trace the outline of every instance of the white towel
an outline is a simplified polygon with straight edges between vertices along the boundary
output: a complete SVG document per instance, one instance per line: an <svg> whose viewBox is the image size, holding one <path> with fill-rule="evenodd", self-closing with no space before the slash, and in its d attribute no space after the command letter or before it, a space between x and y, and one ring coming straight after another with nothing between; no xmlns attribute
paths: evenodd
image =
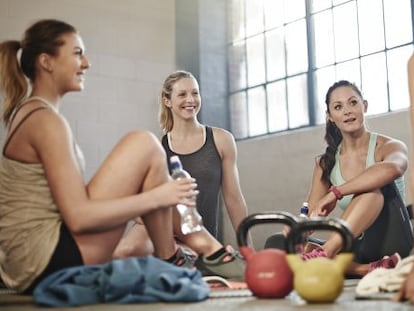
<svg viewBox="0 0 414 311"><path fill-rule="evenodd" d="M368 295L383 292L397 292L400 288L402 284L411 270L414 262L414 255L412 255L403 259L397 264L395 268L388 269L382 268L378 268L365 275L358 283L356 289L356 295L361 296Z"/></svg>

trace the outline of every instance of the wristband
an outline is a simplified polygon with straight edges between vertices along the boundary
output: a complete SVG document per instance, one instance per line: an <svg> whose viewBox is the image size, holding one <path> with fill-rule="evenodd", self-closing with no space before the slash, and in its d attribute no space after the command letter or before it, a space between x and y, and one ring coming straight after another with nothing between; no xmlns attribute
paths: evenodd
<svg viewBox="0 0 414 311"><path fill-rule="evenodd" d="M343 197L343 195L337 187L333 186L331 186L329 190L329 191L333 193L337 199L337 200L341 200Z"/></svg>

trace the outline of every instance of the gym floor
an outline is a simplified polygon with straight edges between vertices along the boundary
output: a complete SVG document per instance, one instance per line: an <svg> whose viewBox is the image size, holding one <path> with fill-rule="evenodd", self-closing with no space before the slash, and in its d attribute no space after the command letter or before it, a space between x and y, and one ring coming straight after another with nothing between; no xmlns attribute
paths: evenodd
<svg viewBox="0 0 414 311"><path fill-rule="evenodd" d="M196 303L163 303L118 305L108 304L104 304L85 306L73 308L59 308L59 310L96 311L145 311L150 310L155 311L160 310L183 311L214 310L237 310L262 311L279 309L284 311L295 310L299 308L310 310L331 310L335 311L342 310L362 311L373 310L380 311L413 310L414 306L408 302L399 303L389 300L389 297L384 296L373 299L367 299L361 300L355 298L355 288L356 284L355 280L346 280L343 292L334 303L326 304L307 304L293 292L284 299L258 299L250 295L247 290L243 290L235 291L227 295L228 292L223 292L222 297L212 297L202 302ZM5 311L53 310L50 308L43 308L35 304L31 297L2 293L0 296L0 310Z"/></svg>

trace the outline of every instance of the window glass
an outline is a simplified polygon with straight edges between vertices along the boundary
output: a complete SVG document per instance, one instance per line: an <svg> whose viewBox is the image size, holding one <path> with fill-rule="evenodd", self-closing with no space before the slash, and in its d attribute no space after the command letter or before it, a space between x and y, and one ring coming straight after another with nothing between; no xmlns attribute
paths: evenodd
<svg viewBox="0 0 414 311"><path fill-rule="evenodd" d="M306 75L300 75L287 79L288 99L289 128L294 128L306 125L309 125L308 101L307 98L307 82Z"/></svg>
<svg viewBox="0 0 414 311"><path fill-rule="evenodd" d="M272 31L266 33L266 60L267 76L267 80L270 81L280 78L286 77L286 71L285 66L286 62L284 40L284 28L279 28Z"/></svg>
<svg viewBox="0 0 414 311"><path fill-rule="evenodd" d="M335 66L330 66L322 69L317 70L315 74L316 82L315 106L315 114L316 124L325 124L326 120L326 108L325 99L326 93L329 88L335 81Z"/></svg>
<svg viewBox="0 0 414 311"><path fill-rule="evenodd" d="M284 0L285 12L285 23L288 23L295 20L303 18L306 14L306 10L305 1L301 0Z"/></svg>
<svg viewBox="0 0 414 311"><path fill-rule="evenodd" d="M408 42L412 41L412 25L411 6L411 2L408 0L400 0L397 5L395 1L388 0L384 0L385 31L386 33L386 44L387 48L389 48Z"/></svg>
<svg viewBox="0 0 414 311"><path fill-rule="evenodd" d="M385 45L384 37L383 10L381 1L363 0L358 0L358 15L362 18L359 18L360 53L364 55L382 50L384 49Z"/></svg>
<svg viewBox="0 0 414 311"><path fill-rule="evenodd" d="M264 38L263 33L259 35L255 36L246 40L247 48L247 56L248 74L247 72L248 80L248 85L249 87L257 85L265 82L265 77L264 44Z"/></svg>
<svg viewBox="0 0 414 311"><path fill-rule="evenodd" d="M359 59L354 59L356 60L353 60L338 64L336 67L336 79L334 80L347 80L356 84L356 85L360 85L361 84L360 69L360 63Z"/></svg>
<svg viewBox="0 0 414 311"><path fill-rule="evenodd" d="M286 37L287 69L288 75L291 75L302 72L307 71L308 67L307 48L306 25L305 20L301 20L290 24L286 26Z"/></svg>
<svg viewBox="0 0 414 311"><path fill-rule="evenodd" d="M358 27L356 15L356 6L353 1L337 7L333 8L334 23L334 27L336 60L337 62L351 59L359 55L358 36Z"/></svg>
<svg viewBox="0 0 414 311"><path fill-rule="evenodd" d="M367 115L383 113L388 111L388 101L387 80L385 62L385 53L383 52L361 58L362 86L363 97L368 100L368 108Z"/></svg>
<svg viewBox="0 0 414 311"><path fill-rule="evenodd" d="M266 0L264 0L264 5L265 25L265 29L267 30L272 29L276 27L282 26L284 23L284 1Z"/></svg>
<svg viewBox="0 0 414 311"><path fill-rule="evenodd" d="M231 129L235 139L239 139L244 138L248 136L247 116L247 112L246 97L245 92L240 92L234 94L230 96L229 100L230 106L230 121Z"/></svg>
<svg viewBox="0 0 414 311"><path fill-rule="evenodd" d="M407 61L413 51L413 46L409 45L401 48L392 49L387 52L388 70L388 83L390 92L390 106L391 110L396 110L400 109L405 108L409 105L409 96L407 76Z"/></svg>
<svg viewBox="0 0 414 311"><path fill-rule="evenodd" d="M261 0L246 0L246 35L247 37L258 34L259 33L264 31L264 23L263 16L264 18L263 9L263 1Z"/></svg>
<svg viewBox="0 0 414 311"><path fill-rule="evenodd" d="M333 28L332 11L330 10L317 14L313 16L314 25L315 49L315 61L316 69L326 65L335 63L335 54L333 32Z"/></svg>
<svg viewBox="0 0 414 311"><path fill-rule="evenodd" d="M311 12L312 13L314 13L324 9L330 8L332 5L332 0L310 0Z"/></svg>
<svg viewBox="0 0 414 311"><path fill-rule="evenodd" d="M248 112L249 132L249 136L255 136L260 135L267 132L267 121L266 102L266 98L264 88L261 86L248 90Z"/></svg>
<svg viewBox="0 0 414 311"><path fill-rule="evenodd" d="M273 132L285 130L288 128L288 119L286 103L286 85L284 80L276 82L267 85L267 91L268 113L268 117L269 131Z"/></svg>

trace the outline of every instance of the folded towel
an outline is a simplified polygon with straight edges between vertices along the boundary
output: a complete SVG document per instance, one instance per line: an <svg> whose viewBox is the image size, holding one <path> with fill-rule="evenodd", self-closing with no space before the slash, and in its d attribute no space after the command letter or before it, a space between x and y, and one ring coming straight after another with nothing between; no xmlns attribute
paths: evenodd
<svg viewBox="0 0 414 311"><path fill-rule="evenodd" d="M365 275L358 283L356 289L356 293L358 296L362 296L374 294L382 292L395 292L399 290L402 284L411 270L414 262L414 255L412 255L403 259L397 264L395 268L388 269L382 268L378 268Z"/></svg>
<svg viewBox="0 0 414 311"><path fill-rule="evenodd" d="M155 302L190 302L201 301L208 298L210 291L209 287L203 279L201 274L198 270L179 267L166 262L152 256L145 257L133 257L122 259L116 259L102 265L89 265L65 268L50 275L40 282L36 287L33 294L35 302L42 305L59 307L66 306L76 306L100 303L114 303Z"/></svg>

